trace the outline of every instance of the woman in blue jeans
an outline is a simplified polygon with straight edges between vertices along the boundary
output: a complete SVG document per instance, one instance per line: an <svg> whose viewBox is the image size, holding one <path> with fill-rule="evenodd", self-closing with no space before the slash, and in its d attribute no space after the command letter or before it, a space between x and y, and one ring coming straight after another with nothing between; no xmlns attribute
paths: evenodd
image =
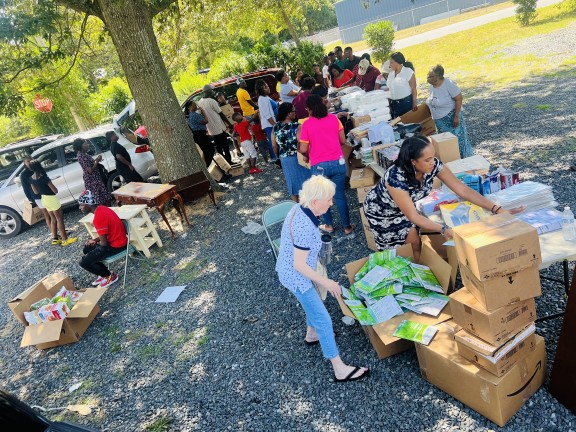
<svg viewBox="0 0 576 432"><path fill-rule="evenodd" d="M309 116L302 125L299 138L300 144L300 153L309 154L309 159L313 175L322 175L332 181L336 186L334 200L338 208L345 236L353 235L353 228L350 223L349 210L345 194L346 164L343 154L342 147L345 143L344 129L339 119L334 115L328 113L327 108L320 96L313 94L308 97L306 104ZM325 224L320 225L320 229L330 233L334 232L333 220L329 207L323 216Z"/></svg>
<svg viewBox="0 0 576 432"><path fill-rule="evenodd" d="M300 192L300 205L296 205L289 211L282 228L280 249L276 267L281 284L289 290L298 300L306 315L307 330L305 340L308 346L320 344L324 357L330 360L334 373L334 380L338 382L358 380L369 375L369 369L362 367L355 367L345 364L340 357L336 342L331 318L313 283L321 285L335 297L341 297L341 288L338 282L329 279L317 271L318 255L322 245L320 233L318 216L325 213L330 208L335 191L334 183L322 176L313 176L304 183Z"/></svg>

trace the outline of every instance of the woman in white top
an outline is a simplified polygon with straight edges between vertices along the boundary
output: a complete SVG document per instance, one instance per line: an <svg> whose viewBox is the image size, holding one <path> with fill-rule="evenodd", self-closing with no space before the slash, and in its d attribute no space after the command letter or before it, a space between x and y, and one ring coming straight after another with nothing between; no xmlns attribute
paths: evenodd
<svg viewBox="0 0 576 432"><path fill-rule="evenodd" d="M386 84L391 93L391 108L393 118L399 117L411 110L416 112L417 108L417 96L416 81L414 73L414 67L411 62L407 62L403 54L399 52L396 52L391 55L389 64L391 71L388 76Z"/></svg>
<svg viewBox="0 0 576 432"><path fill-rule="evenodd" d="M458 137L460 153L462 158L473 156L473 150L470 142L468 136L462 108L462 95L460 90L456 84L449 79L444 77L444 68L438 64L429 71L427 77L427 81L430 85L429 92L429 96L426 103L430 109L432 117L437 127L438 133L450 132Z"/></svg>
<svg viewBox="0 0 576 432"><path fill-rule="evenodd" d="M259 97L258 102L259 113L262 130L267 134L269 150L272 161L276 161L277 157L272 146L272 141L271 136L272 130L276 122L271 98L269 97L270 91L269 87L263 79L259 79L255 85L255 89L256 93Z"/></svg>

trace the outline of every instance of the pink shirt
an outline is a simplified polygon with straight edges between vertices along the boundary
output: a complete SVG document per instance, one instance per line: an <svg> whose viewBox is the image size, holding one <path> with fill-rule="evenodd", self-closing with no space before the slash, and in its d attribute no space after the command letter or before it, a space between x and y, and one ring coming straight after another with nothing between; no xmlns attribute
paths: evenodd
<svg viewBox="0 0 576 432"><path fill-rule="evenodd" d="M339 160L340 157L343 156L339 136L339 132L344 129L339 119L334 114L328 114L328 116L320 119L314 117L310 117L303 122L300 137L300 141L304 143L308 143L310 147L309 159L311 166L324 162Z"/></svg>

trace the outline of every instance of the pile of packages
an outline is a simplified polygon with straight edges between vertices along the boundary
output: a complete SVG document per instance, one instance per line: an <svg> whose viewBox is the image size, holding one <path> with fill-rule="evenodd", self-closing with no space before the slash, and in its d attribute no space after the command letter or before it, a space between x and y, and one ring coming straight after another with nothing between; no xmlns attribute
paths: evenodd
<svg viewBox="0 0 576 432"><path fill-rule="evenodd" d="M54 297L50 298L46 297L32 304L29 312L24 312L24 316L27 322L32 325L43 323L51 321L61 320L67 317L83 293L68 290L63 286Z"/></svg>
<svg viewBox="0 0 576 432"><path fill-rule="evenodd" d="M501 426L505 424L538 389L546 378L546 354L543 338L536 334L534 323L536 316L535 297L542 294L538 267L541 262L541 252L537 231L532 227L508 214L501 214L481 221L461 226L454 230L456 250L464 287L450 295L450 308L454 320L438 326L439 331L428 346L416 345L417 352L423 376L429 381Z"/></svg>
<svg viewBox="0 0 576 432"><path fill-rule="evenodd" d="M508 210L523 206L527 207L523 210L528 212L541 209L558 207L558 204L555 200L551 187L534 181L527 181L513 185L506 189L501 190L486 197L491 201Z"/></svg>
<svg viewBox="0 0 576 432"><path fill-rule="evenodd" d="M440 284L430 269L426 266L413 263L411 259L396 256L396 250L386 250L371 254L366 262L355 276L355 282L351 285L349 290L344 287L343 294L344 302L362 325L374 325L410 311L420 314L426 314L437 317L448 302L448 297L444 295Z"/></svg>
<svg viewBox="0 0 576 432"><path fill-rule="evenodd" d="M367 93L356 87L357 88L348 89L348 93L340 96L341 108L346 110L358 117L369 115L373 123L378 123L384 121L389 121L391 118L389 107L390 92L382 90L375 90Z"/></svg>

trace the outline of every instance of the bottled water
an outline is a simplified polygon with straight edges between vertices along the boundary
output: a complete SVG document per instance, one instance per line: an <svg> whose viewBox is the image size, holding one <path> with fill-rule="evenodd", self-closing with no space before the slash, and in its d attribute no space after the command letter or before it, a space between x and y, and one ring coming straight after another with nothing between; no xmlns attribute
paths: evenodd
<svg viewBox="0 0 576 432"><path fill-rule="evenodd" d="M562 214L562 226L563 236L566 241L576 241L576 233L575 220L574 215L569 206L565 206L564 210Z"/></svg>
<svg viewBox="0 0 576 432"><path fill-rule="evenodd" d="M339 165L343 165L345 164L345 160L342 154L339 159Z"/></svg>
<svg viewBox="0 0 576 432"><path fill-rule="evenodd" d="M348 316L343 316L342 318L342 322L346 325L350 326L355 324L355 320L352 318Z"/></svg>

